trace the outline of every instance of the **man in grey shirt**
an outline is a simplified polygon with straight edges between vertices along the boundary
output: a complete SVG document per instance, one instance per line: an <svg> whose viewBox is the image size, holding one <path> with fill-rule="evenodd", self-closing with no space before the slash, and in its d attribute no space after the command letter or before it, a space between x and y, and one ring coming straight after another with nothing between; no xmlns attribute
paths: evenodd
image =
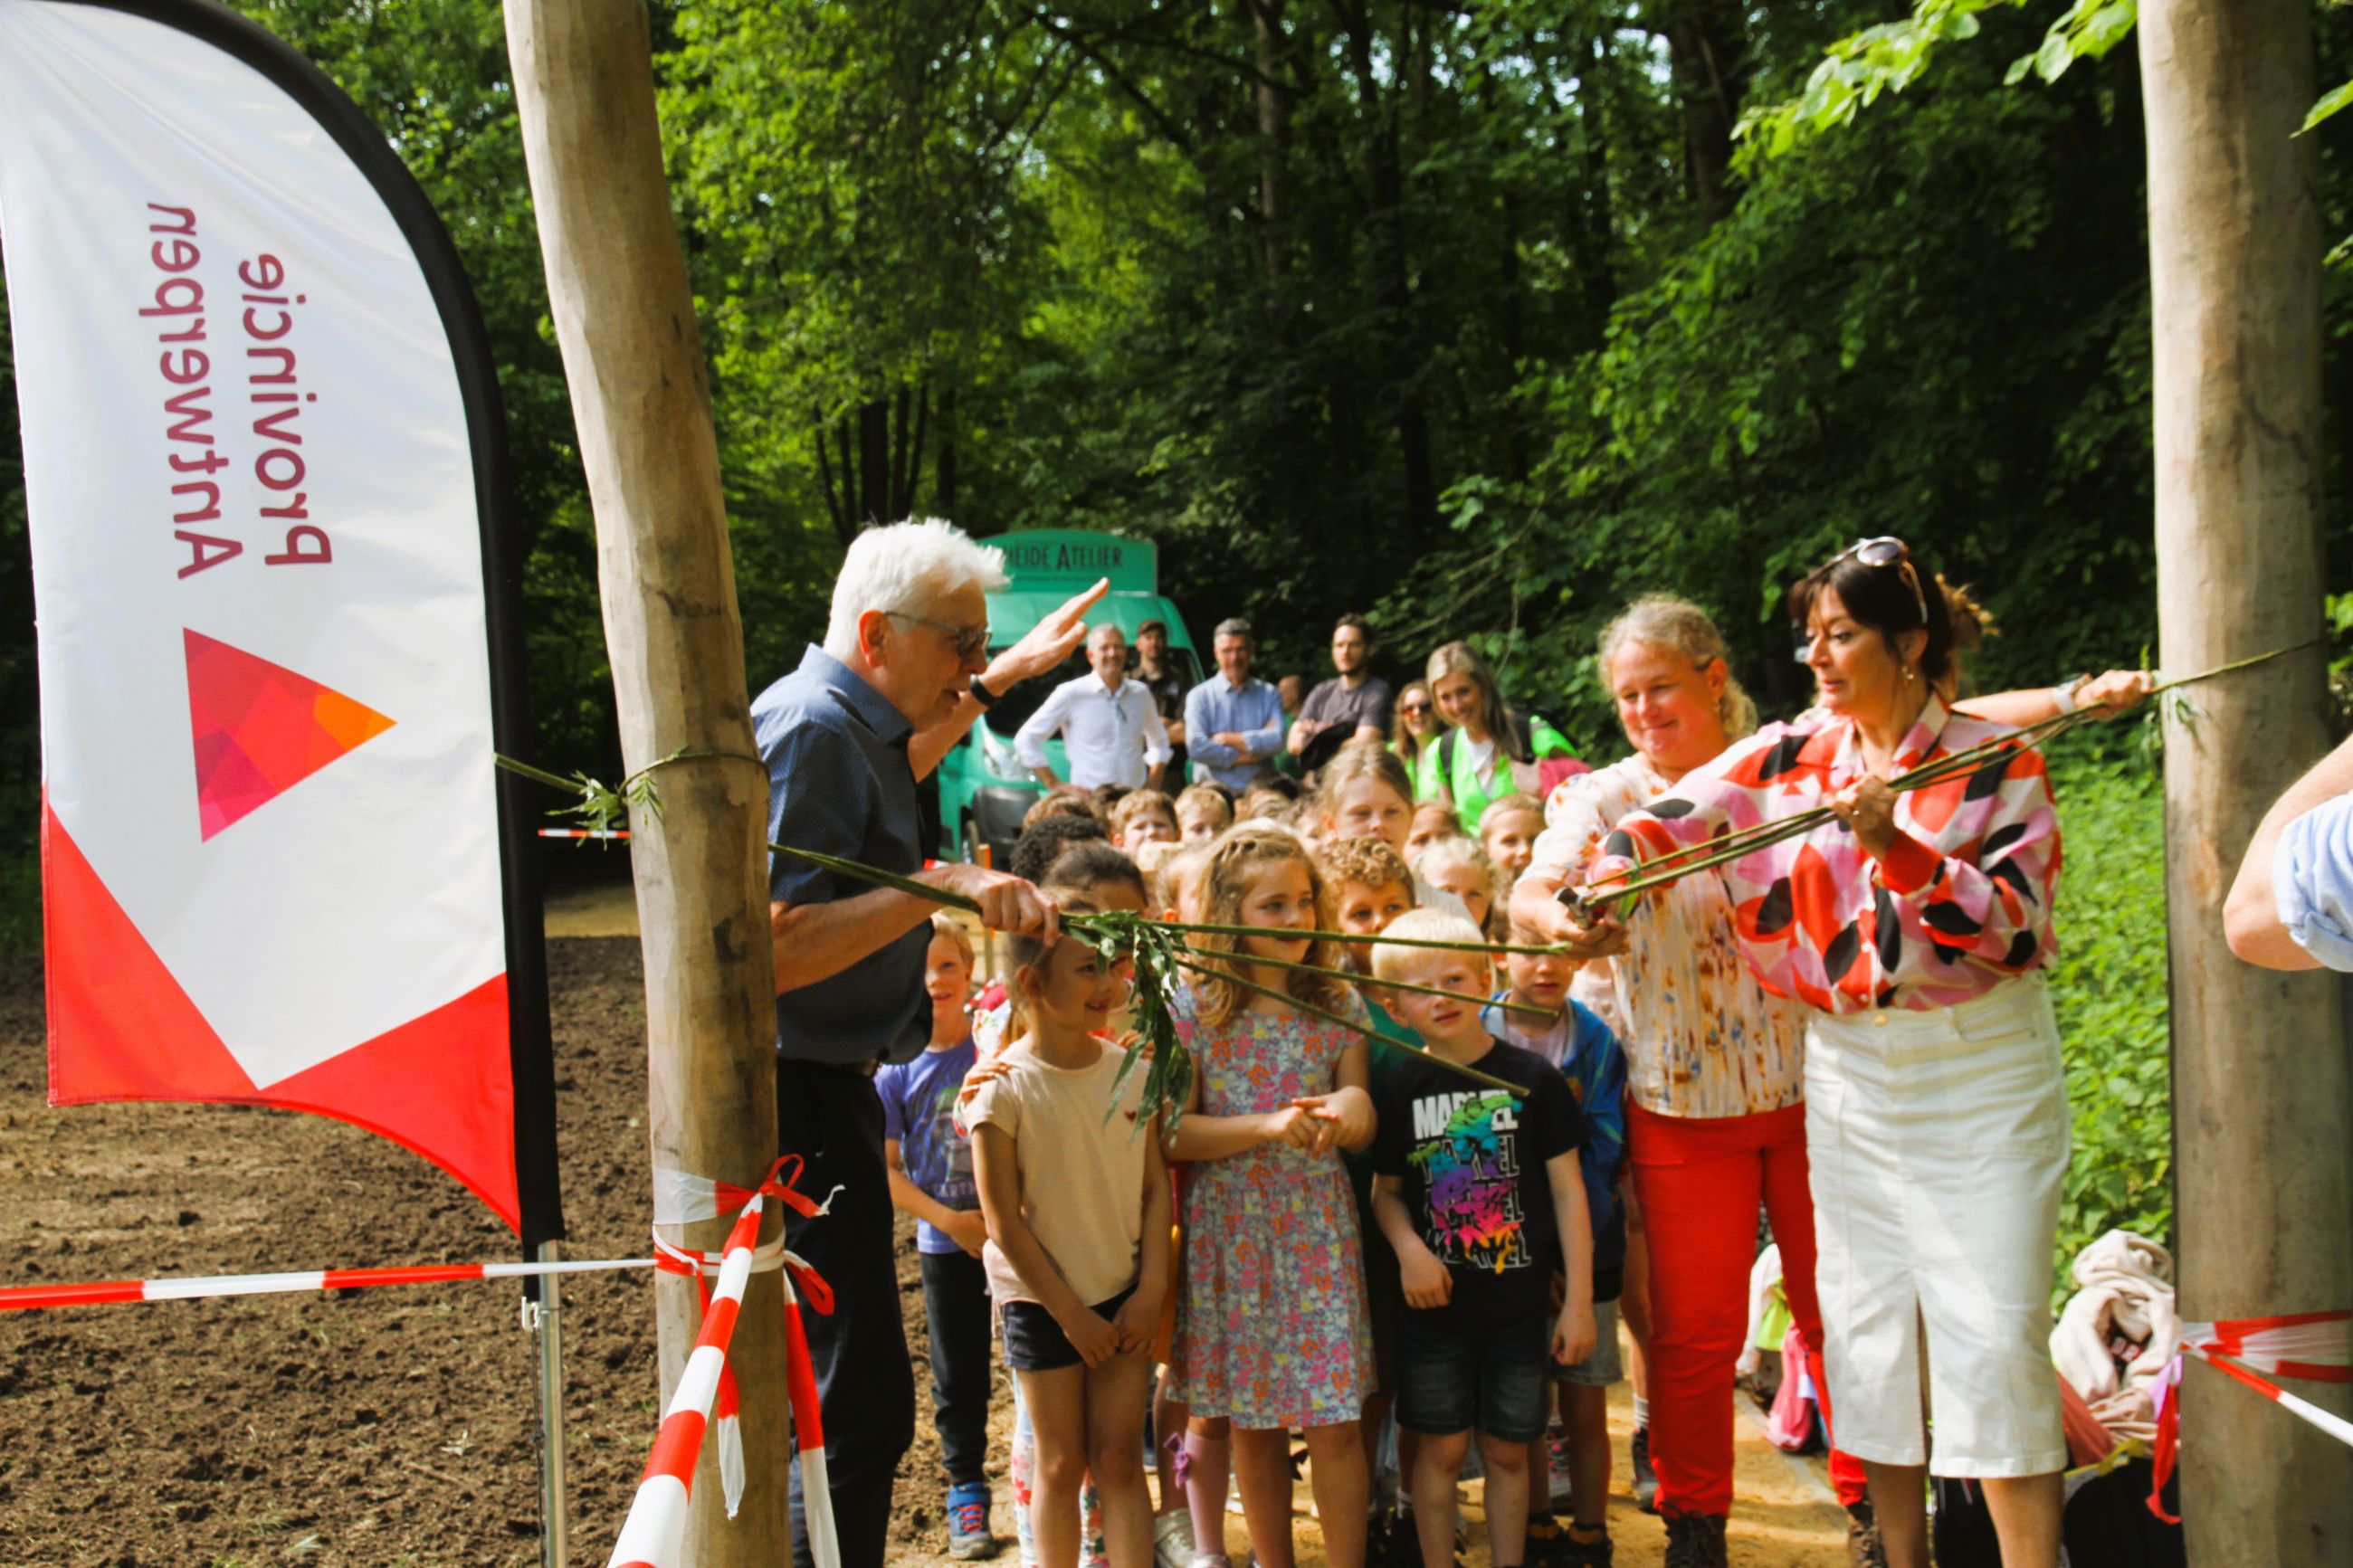
<svg viewBox="0 0 2353 1568"><path fill-rule="evenodd" d="M1385 739L1390 718L1391 694L1388 683L1370 672L1369 662L1373 645L1368 625L1361 615L1343 615L1335 625L1330 649L1337 675L1314 688L1288 731L1287 747L1310 775L1327 763L1342 746L1357 738Z"/></svg>
<svg viewBox="0 0 2353 1568"><path fill-rule="evenodd" d="M780 1152L802 1156L804 1189L819 1198L839 1185L829 1214L816 1221L787 1218L786 1242L827 1279L839 1299L836 1311L807 1320L827 1439L829 1488L844 1568L878 1568L884 1562L894 1468L914 1436L914 1391L899 1307L881 1108L871 1076L879 1061L912 1058L929 1037L924 968L934 902L771 854L770 877L776 988ZM1018 933L1052 932L1054 910L1028 881L960 863L923 869L916 786L985 708L1017 682L1057 667L1085 634L1082 617L1107 584L1076 597L1008 650L989 661L987 591L1005 584L1001 556L943 522L926 520L868 531L852 543L836 584L826 640L753 703L754 729L770 775L769 839L887 869L976 900L988 927ZM792 1478L796 1563L811 1565L797 1465Z"/></svg>

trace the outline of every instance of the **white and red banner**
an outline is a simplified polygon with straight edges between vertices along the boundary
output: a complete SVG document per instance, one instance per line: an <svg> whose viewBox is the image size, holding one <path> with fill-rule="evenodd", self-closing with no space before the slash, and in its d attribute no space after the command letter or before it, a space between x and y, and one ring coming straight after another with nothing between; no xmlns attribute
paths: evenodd
<svg viewBox="0 0 2353 1568"><path fill-rule="evenodd" d="M529 826L501 823L493 731L519 716L519 668L494 672L503 458L495 391L473 308L445 234L383 138L325 78L264 31L205 0L0 0L0 224L19 384L37 612L45 779L44 867L52 1103L179 1099L297 1107L365 1125L445 1167L532 1240L560 1233L543 1122L544 998L535 908L513 896Z"/></svg>

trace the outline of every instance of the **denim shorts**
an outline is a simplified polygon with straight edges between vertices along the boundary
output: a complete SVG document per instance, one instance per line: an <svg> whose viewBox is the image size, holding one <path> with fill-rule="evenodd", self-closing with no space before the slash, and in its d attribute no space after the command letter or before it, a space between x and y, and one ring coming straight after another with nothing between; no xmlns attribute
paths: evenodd
<svg viewBox="0 0 2353 1568"><path fill-rule="evenodd" d="M1037 1302L1017 1300L1005 1303L999 1316L1008 1367L1013 1371L1040 1372L1082 1365L1083 1360L1046 1307ZM1090 1309L1107 1321L1114 1319L1136 1288L1132 1286Z"/></svg>
<svg viewBox="0 0 2353 1568"><path fill-rule="evenodd" d="M1447 1436L1471 1429L1504 1442L1529 1442L1543 1434L1548 1411L1551 1320L1542 1313L1500 1329L1457 1329L1440 1314L1408 1309L1398 1323L1397 1421L1401 1427L1426 1435Z"/></svg>
<svg viewBox="0 0 2353 1568"><path fill-rule="evenodd" d="M1593 1310L1597 1332L1596 1348L1585 1360L1570 1365L1547 1359L1550 1380L1556 1384L1573 1386L1609 1387L1624 1379L1618 1330L1620 1312L1617 1300L1594 1303Z"/></svg>

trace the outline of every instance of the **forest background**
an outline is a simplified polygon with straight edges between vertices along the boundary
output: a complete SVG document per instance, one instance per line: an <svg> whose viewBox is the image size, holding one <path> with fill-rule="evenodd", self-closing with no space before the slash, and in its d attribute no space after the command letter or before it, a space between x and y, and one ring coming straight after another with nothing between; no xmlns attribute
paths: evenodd
<svg viewBox="0 0 2353 1568"><path fill-rule="evenodd" d="M1260 628L1262 670L1321 673L1332 617L1370 612L1392 677L1450 637L1465 636L1596 762L1624 750L1589 657L1597 629L1631 595L1672 590L1715 611L1768 717L1804 705L1780 593L1795 574L1860 535L1898 534L2000 618L1969 678L1986 690L2137 661L2155 641L2144 124L2130 0L679 0L651 5L669 165L710 364L753 689L818 637L842 546L867 520L938 513L981 535L1044 525L1113 531L1159 542L1165 584L1198 632L1237 612ZM450 227L482 304L506 401L523 556L536 760L612 776L618 752L587 501L550 320L497 0L237 0L335 78L388 134ZM2057 973L2077 1132L2062 1251L2116 1224L2170 1234L2160 759L2141 725L2059 742L2067 850ZM0 950L37 947L38 724L32 638L0 637ZM14 370L0 312L0 625L33 624ZM2326 304L2327 429L2353 435L2353 273L2331 260ZM2316 128L2323 233L2353 234L2352 115ZM2353 75L2353 17L2325 7L2315 17L2322 87ZM2330 443L2330 590L2347 583L2341 440Z"/></svg>

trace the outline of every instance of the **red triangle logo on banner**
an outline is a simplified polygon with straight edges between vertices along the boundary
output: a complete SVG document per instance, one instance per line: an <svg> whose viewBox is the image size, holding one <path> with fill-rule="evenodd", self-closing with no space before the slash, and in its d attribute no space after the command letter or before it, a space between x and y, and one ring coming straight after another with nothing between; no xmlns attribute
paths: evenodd
<svg viewBox="0 0 2353 1568"><path fill-rule="evenodd" d="M183 628L202 837L206 840L310 775L393 726L395 721L322 683L223 642Z"/></svg>

